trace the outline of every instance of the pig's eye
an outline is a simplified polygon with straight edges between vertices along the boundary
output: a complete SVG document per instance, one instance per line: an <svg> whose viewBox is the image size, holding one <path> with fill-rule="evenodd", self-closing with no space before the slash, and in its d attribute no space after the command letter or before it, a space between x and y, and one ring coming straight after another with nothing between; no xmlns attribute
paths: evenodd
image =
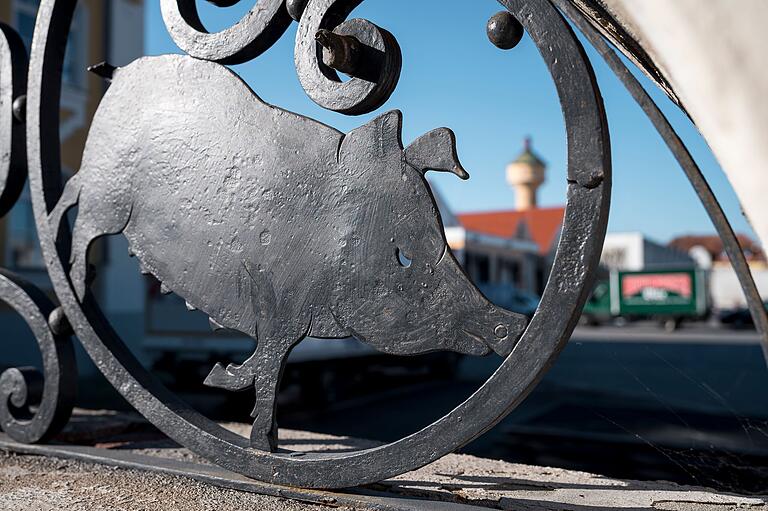
<svg viewBox="0 0 768 511"><path fill-rule="evenodd" d="M411 266L412 260L408 253L398 247L396 250L396 255L398 262L402 267L407 268Z"/></svg>

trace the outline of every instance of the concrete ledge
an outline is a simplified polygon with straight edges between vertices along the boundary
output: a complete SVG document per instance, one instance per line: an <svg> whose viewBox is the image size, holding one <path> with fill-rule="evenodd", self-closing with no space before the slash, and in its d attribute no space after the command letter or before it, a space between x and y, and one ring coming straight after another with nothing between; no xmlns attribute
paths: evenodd
<svg viewBox="0 0 768 511"><path fill-rule="evenodd" d="M353 509L404 510L419 509L461 511L484 509L521 510L591 510L614 509L639 510L689 510L768 509L768 498L728 494L705 488L682 486L666 482L646 482L612 479L581 472L516 464L464 455L450 455L424 468L375 485L343 492L324 492L264 485L209 464L160 435L138 418L108 414L97 416L79 415L62 438L79 438L82 445L60 443L48 446L22 446L0 436L0 449L5 452L0 458L0 509L205 509L224 511L231 509ZM376 445L369 441L287 430L282 430L283 447L295 450L349 450ZM248 425L228 424L229 429L241 433L247 432ZM106 462L126 469L97 465L90 462ZM65 462L50 456L70 459Z"/></svg>

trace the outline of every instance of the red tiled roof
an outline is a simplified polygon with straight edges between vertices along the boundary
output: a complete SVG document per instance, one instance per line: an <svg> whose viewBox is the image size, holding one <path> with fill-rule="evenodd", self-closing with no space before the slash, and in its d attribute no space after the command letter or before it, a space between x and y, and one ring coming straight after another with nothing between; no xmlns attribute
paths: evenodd
<svg viewBox="0 0 768 511"><path fill-rule="evenodd" d="M716 235L687 235L677 237L669 242L669 246L686 253L692 248L696 246L702 246L708 251L713 260L718 261L723 261L728 260L727 256L724 251L724 246L720 237ZM766 261L766 256L759 244L755 243L750 237L744 234L737 234L737 239L748 261Z"/></svg>
<svg viewBox="0 0 768 511"><path fill-rule="evenodd" d="M524 221L532 239L538 246L541 254L548 253L557 239L563 220L565 207L551 207L549 208L536 208L524 211L508 210L503 211L468 213L457 214L457 217L465 229L490 235L508 238L515 236L518 231L521 221Z"/></svg>

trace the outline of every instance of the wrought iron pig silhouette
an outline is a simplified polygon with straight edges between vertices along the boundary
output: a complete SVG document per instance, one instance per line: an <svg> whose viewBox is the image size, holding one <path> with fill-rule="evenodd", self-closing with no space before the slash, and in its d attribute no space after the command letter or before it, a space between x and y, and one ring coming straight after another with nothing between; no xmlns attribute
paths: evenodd
<svg viewBox="0 0 768 511"><path fill-rule="evenodd" d="M215 324L245 333L257 340L255 353L241 365L216 365L205 380L208 385L237 391L255 386L256 398L251 444L260 450L276 449L275 395L285 360L292 347L308 335L323 338L355 337L385 353L418 354L442 349L480 356L492 350L506 357L526 326L526 317L493 306L467 279L447 247L436 206L423 174L428 168L468 177L457 160L454 135L446 127L428 132L403 150L400 111L388 112L345 135L329 126L264 103L232 72L220 65L183 56L144 57L114 72L112 83L96 113L84 152L81 170L69 181L49 220L57 228L69 207L79 204L72 238L70 280L81 300L86 294L86 255L95 237L122 232L145 272L151 273L192 307L205 312Z"/></svg>

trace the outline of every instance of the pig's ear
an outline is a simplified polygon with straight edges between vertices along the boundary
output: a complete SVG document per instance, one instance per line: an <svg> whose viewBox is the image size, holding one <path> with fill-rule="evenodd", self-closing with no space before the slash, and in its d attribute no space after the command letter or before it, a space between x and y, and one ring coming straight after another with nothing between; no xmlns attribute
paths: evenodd
<svg viewBox="0 0 768 511"><path fill-rule="evenodd" d="M468 179L469 175L464 169L459 161L456 148L456 139L453 131L447 128L438 128L427 133L418 138L405 149L405 156L407 163L423 173L429 170L453 173L462 179Z"/></svg>
<svg viewBox="0 0 768 511"><path fill-rule="evenodd" d="M366 154L373 154L380 158L384 157L396 151L402 151L402 113L398 110L392 110L375 118L345 135L340 145L338 157L339 161L348 158L359 160Z"/></svg>

